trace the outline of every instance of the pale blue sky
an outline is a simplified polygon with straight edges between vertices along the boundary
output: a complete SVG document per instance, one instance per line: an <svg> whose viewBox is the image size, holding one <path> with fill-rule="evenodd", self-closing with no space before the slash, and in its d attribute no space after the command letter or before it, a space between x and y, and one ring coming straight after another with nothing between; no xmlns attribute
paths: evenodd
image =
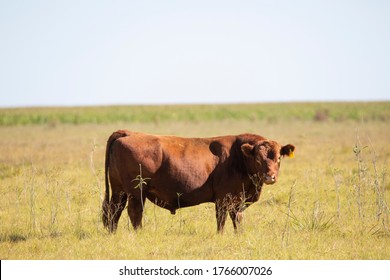
<svg viewBox="0 0 390 280"><path fill-rule="evenodd" d="M156 0L130 1L66 1L0 0L0 107L54 105L140 104L181 103L265 102L274 101L329 101L390 100L390 0L372 0L362 1L332 0L316 1L312 0L206 1L199 0L185 1Z"/></svg>

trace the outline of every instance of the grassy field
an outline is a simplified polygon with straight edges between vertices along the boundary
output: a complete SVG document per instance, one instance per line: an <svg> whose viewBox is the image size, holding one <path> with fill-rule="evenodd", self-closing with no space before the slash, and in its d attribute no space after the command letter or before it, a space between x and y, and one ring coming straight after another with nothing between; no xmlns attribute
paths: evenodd
<svg viewBox="0 0 390 280"><path fill-rule="evenodd" d="M389 176L390 102L376 103L307 103L222 105L166 106L0 109L0 259L390 259L390 183ZM136 233L130 228L126 212L121 217L118 232L112 236L106 232L101 221L101 205L104 189L104 156L106 139L113 131L122 128L158 134L169 134L185 136L212 136L248 132L260 134L284 144L293 143L296 147L295 159L283 159L279 183L265 187L260 200L246 210L242 229L236 235L229 219L223 235L216 234L214 204L203 204L195 207L180 209L175 216L147 201L145 211L144 228Z"/></svg>

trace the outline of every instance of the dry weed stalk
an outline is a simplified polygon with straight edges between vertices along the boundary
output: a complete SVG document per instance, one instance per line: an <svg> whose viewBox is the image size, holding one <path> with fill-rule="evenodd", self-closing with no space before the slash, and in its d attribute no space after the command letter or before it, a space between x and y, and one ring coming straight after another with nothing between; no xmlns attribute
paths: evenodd
<svg viewBox="0 0 390 280"><path fill-rule="evenodd" d="M359 216L363 225L366 223L366 217L365 213L370 213L365 205L370 202L370 197L366 197L364 193L371 193L372 190L375 195L375 205L376 207L374 220L376 220L376 225L372 226L368 232L375 234L381 234L390 235L390 224L389 219L390 209L388 204L385 185L387 172L386 165L379 171L378 164L378 156L374 146L370 138L368 137L369 145L363 146L362 145L358 134L357 133L355 146L353 150L357 161L357 182L355 186L357 193L357 201ZM363 158L363 151L368 148L371 154L372 172L370 172L369 166Z"/></svg>
<svg viewBox="0 0 390 280"><path fill-rule="evenodd" d="M293 191L295 187L296 183L296 181L294 181L290 189L288 202L287 209L288 210L286 214L287 215L284 228L282 235L281 243L282 247L286 247L289 245L290 227L290 219L292 212L291 213L291 208L293 201Z"/></svg>

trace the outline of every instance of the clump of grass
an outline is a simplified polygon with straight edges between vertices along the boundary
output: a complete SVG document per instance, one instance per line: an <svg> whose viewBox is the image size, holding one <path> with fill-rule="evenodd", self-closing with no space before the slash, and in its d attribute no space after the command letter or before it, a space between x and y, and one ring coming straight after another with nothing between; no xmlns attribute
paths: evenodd
<svg viewBox="0 0 390 280"><path fill-rule="evenodd" d="M308 213L304 213L300 218L294 215L292 217L293 223L297 228L301 230L316 231L322 231L327 229L331 227L334 221L334 217L328 215L325 211L321 209L320 202L316 200L313 205L312 211Z"/></svg>
<svg viewBox="0 0 390 280"><path fill-rule="evenodd" d="M0 234L0 242L7 242L16 243L24 241L26 241L28 237L26 235L15 232L10 232L12 233L4 234Z"/></svg>

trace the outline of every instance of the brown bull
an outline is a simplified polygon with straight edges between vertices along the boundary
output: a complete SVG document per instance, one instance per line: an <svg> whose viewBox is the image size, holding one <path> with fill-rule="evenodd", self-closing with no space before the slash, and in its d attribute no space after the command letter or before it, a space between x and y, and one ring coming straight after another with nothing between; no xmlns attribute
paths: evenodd
<svg viewBox="0 0 390 280"><path fill-rule="evenodd" d="M132 225L136 229L142 225L142 216L146 197L157 205L169 210L174 214L177 209L207 202L214 202L216 206L217 229L222 232L228 212L236 230L244 209L259 199L263 184L272 184L277 182L281 156L292 156L295 148L290 144L282 146L276 142L257 135L247 134L209 138L186 138L171 136L159 136L123 130L112 133L108 140L106 151L105 176L106 189L103 205L103 224L110 232L115 231L122 212L128 202L128 212ZM111 185L112 195L109 202L109 185Z"/></svg>

